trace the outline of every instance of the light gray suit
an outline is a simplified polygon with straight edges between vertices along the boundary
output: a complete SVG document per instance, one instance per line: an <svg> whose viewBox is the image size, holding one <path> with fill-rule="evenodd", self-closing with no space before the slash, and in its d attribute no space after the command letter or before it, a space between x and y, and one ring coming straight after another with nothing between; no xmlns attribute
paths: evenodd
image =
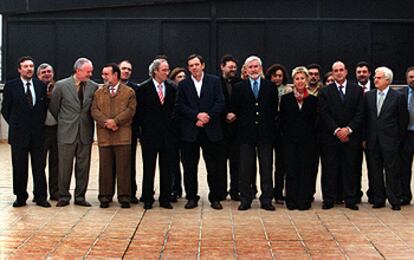
<svg viewBox="0 0 414 260"><path fill-rule="evenodd" d="M83 106L81 106L78 96L74 76L57 81L51 97L49 108L54 117L58 119L58 130L57 137L58 141L59 163L59 188L60 200L67 201L71 200L71 195L69 191L73 167L73 158L76 157L75 172L76 181L75 196L75 201L84 201L89 178L91 147L93 141L94 123L90 113L90 109L93 96L98 86L95 82L88 80L84 88Z"/></svg>

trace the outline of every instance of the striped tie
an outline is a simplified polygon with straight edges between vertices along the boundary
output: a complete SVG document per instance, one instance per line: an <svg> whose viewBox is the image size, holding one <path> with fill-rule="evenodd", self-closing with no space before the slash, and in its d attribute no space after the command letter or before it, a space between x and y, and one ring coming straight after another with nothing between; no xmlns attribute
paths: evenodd
<svg viewBox="0 0 414 260"><path fill-rule="evenodd" d="M159 84L157 88L158 95L160 100L161 105L165 104L164 103L164 95L162 89L162 84Z"/></svg>

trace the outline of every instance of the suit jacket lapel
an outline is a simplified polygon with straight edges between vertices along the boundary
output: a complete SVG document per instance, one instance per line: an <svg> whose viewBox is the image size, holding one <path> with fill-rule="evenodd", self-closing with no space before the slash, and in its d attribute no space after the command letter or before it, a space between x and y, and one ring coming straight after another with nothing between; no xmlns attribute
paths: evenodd
<svg viewBox="0 0 414 260"><path fill-rule="evenodd" d="M393 97L392 89L390 88L388 91L387 95L386 95L382 105L380 113L378 117L378 118L381 117L381 116L384 112L391 101Z"/></svg>
<svg viewBox="0 0 414 260"><path fill-rule="evenodd" d="M331 89L331 93L332 91L335 98L336 98L338 102L336 102L336 103L340 102L338 103L343 104L340 96L339 91L336 85L337 84L333 84ZM345 103L345 100L344 101Z"/></svg>
<svg viewBox="0 0 414 260"><path fill-rule="evenodd" d="M150 94L150 96L153 102L154 102L158 105L160 106L162 105L158 94L157 89L158 86L154 86L156 85L152 82L152 84L150 86L151 89L149 90ZM165 102L166 97L165 99L166 94L165 94L164 99L164 104ZM165 93L168 93L167 92L167 91L165 88Z"/></svg>
<svg viewBox="0 0 414 260"><path fill-rule="evenodd" d="M208 95L209 89L207 85L207 81L206 76L204 73L203 82L202 80L202 85L200 93L200 100L203 96Z"/></svg>
<svg viewBox="0 0 414 260"><path fill-rule="evenodd" d="M67 86L68 90L72 95L74 100L80 105L80 103L77 91L76 92L77 88L76 83L73 77L73 75L70 79L69 85L68 83ZM85 86L86 88L86 85Z"/></svg>
<svg viewBox="0 0 414 260"><path fill-rule="evenodd" d="M36 102L34 106L38 106L36 105L40 103L39 102L41 98L41 96L40 96L42 89L41 91L40 84L38 84L33 81L34 91L35 89Z"/></svg>

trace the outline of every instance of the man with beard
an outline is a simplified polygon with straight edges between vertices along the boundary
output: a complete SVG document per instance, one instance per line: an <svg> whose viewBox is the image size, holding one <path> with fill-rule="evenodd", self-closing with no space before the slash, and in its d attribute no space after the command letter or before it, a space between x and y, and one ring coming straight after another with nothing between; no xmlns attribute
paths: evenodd
<svg viewBox="0 0 414 260"><path fill-rule="evenodd" d="M319 64L311 64L307 66L307 68L309 72L309 80L308 87L307 89L309 94L316 96L317 96L319 91L323 86L323 85L321 81L321 68Z"/></svg>
<svg viewBox="0 0 414 260"><path fill-rule="evenodd" d="M225 155L227 160L229 161L230 179L230 188L229 193L232 200L239 201L240 199L238 184L239 180L238 176L239 174L239 146L236 139L236 117L231 112L231 97L235 84L242 79L236 78L237 68L237 60L231 55L222 56L220 68L222 72L221 76L221 80L225 102L225 109L223 126ZM226 171L223 175L224 179L221 183L223 187L222 191L224 200L227 194L227 165L226 167Z"/></svg>

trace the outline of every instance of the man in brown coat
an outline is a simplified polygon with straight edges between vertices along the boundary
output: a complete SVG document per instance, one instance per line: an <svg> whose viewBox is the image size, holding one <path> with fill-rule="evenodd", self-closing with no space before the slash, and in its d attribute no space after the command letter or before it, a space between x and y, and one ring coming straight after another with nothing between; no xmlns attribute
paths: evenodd
<svg viewBox="0 0 414 260"><path fill-rule="evenodd" d="M104 81L104 85L98 89L95 93L92 105L91 113L97 125L97 135L98 139L100 163L99 180L99 193L98 197L101 208L108 208L113 195L113 169L114 163L116 168L117 196L122 208L130 208L130 202L131 189L130 178L130 172L131 134L131 127L132 119L135 113L136 105L135 91L120 82L120 70L117 64L106 64L102 70L102 77Z"/></svg>

